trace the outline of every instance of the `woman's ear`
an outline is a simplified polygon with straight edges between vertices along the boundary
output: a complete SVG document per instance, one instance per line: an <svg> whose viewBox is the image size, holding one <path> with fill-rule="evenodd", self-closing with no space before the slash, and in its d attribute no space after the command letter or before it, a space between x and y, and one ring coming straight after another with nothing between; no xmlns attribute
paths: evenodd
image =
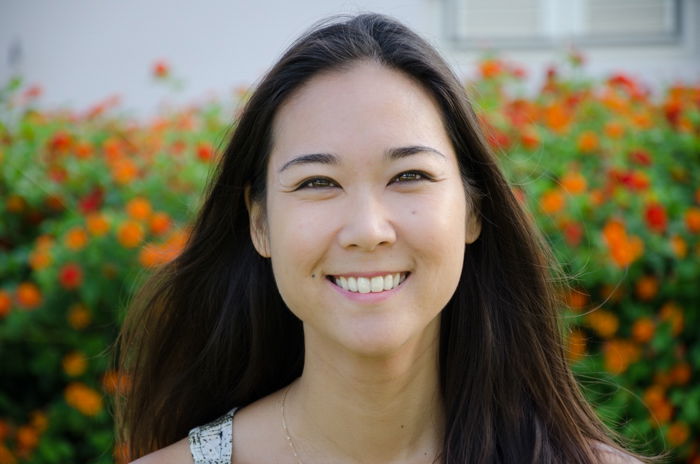
<svg viewBox="0 0 700 464"><path fill-rule="evenodd" d="M476 210L472 205L469 209L467 214L466 229L466 243L470 244L477 240L480 235L481 229L481 222L480 218Z"/></svg>
<svg viewBox="0 0 700 464"><path fill-rule="evenodd" d="M250 186L246 186L244 192L244 197L249 217L250 236L256 250L262 257L266 258L270 257L269 237L267 231L266 222L263 205L258 201L252 200L250 192Z"/></svg>

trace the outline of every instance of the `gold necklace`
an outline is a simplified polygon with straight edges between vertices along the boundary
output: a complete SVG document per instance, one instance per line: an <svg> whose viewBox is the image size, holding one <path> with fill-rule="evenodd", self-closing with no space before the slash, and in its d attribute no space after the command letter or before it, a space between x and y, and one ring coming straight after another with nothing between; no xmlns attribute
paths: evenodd
<svg viewBox="0 0 700 464"><path fill-rule="evenodd" d="M289 385L285 391L281 407L282 423L283 428L286 435L286 438L292 452L298 464L303 464L297 453L296 448L292 439L290 435L286 421L285 406L287 395L292 385Z"/></svg>

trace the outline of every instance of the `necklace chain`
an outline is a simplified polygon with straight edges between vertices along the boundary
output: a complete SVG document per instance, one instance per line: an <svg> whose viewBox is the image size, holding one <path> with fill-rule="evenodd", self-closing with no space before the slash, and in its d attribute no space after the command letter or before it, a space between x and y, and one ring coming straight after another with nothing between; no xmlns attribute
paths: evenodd
<svg viewBox="0 0 700 464"><path fill-rule="evenodd" d="M281 405L282 426L286 436L287 442L293 454L297 464L304 464L299 456L297 451L293 440L289 432L286 420L285 408L287 395L292 385L289 385L285 391Z"/></svg>
<svg viewBox="0 0 700 464"><path fill-rule="evenodd" d="M285 407L287 395L291 387L290 384L285 391L282 402L281 406L282 424L286 437L287 441L294 456L296 460L297 464L303 464L302 460L299 457L293 440L290 435L286 420Z"/></svg>

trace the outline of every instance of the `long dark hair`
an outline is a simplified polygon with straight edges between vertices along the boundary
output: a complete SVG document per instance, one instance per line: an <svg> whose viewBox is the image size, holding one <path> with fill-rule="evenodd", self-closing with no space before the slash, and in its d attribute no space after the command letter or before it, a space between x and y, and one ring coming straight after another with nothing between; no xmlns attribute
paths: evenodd
<svg viewBox="0 0 700 464"><path fill-rule="evenodd" d="M270 261L258 255L251 242L245 192L249 187L252 200L264 203L266 171L271 148L273 116L294 91L318 73L342 70L360 60L370 60L413 77L435 98L457 155L469 200L475 204L482 226L480 238L466 249L460 285L441 315L439 373L446 420L441 462L450 463L564 462L590 463L599 461L597 442L616 448L605 428L583 398L567 364L559 318L558 284L562 279L551 251L517 200L485 144L474 113L459 82L446 63L429 44L399 22L381 15L365 14L325 21L297 40L264 77L246 104L212 181L183 254L152 277L133 301L118 341L121 368L132 377L131 391L119 400L117 410L118 431L135 458L183 438L191 428L214 419L236 406L244 406L281 388L303 373L303 325L285 306L275 285Z"/></svg>

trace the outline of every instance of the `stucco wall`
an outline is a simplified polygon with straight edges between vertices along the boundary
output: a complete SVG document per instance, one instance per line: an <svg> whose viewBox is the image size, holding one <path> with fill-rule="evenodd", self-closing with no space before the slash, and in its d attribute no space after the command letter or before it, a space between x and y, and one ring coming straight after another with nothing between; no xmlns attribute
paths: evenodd
<svg viewBox="0 0 700 464"><path fill-rule="evenodd" d="M290 2L277 0L243 1L210 0L198 2L178 0L125 0L115 1L73 0L0 0L0 82L5 82L12 74L21 74L28 83L38 83L44 88L41 105L54 107L60 105L81 109L101 99L116 93L122 96L123 106L141 115L151 114L163 100L192 102L212 94L227 97L236 86L252 84L293 39L315 21L330 14L371 10L390 14L405 22L433 42L462 74L470 74L478 53L461 51L443 35L446 0L392 1L388 0L360 1L307 0ZM688 5L684 43L671 47L642 47L584 50L589 59L587 65L592 73L605 73L612 69L626 69L651 82L698 79L700 75L700 51L697 27L700 22L700 9L696 0L684 0ZM152 64L157 58L169 62L175 75L184 81L184 89L175 93L153 82L150 73ZM534 51L505 52L504 56L522 62L535 74L559 55L558 51L538 50Z"/></svg>

